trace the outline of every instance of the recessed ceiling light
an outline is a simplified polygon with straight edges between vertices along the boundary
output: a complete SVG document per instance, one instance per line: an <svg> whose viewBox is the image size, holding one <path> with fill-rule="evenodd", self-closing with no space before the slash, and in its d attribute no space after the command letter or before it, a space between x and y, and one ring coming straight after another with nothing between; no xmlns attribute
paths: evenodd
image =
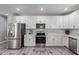
<svg viewBox="0 0 79 59"><path fill-rule="evenodd" d="M20 11L20 8L17 8L17 11Z"/></svg>
<svg viewBox="0 0 79 59"><path fill-rule="evenodd" d="M43 8L39 9L42 11L45 9Z"/></svg>
<svg viewBox="0 0 79 59"><path fill-rule="evenodd" d="M68 9L69 8L65 8L64 11L67 11Z"/></svg>

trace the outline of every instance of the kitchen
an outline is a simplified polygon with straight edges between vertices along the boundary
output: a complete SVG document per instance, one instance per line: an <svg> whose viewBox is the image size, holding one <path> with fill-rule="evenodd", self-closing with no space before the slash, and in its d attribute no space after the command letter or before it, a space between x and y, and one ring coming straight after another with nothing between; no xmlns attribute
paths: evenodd
<svg viewBox="0 0 79 59"><path fill-rule="evenodd" d="M3 55L78 55L79 53L79 45L78 47L79 41L79 25L78 21L79 17L79 4L25 4L21 5L23 4L17 4L19 5L15 4L8 5L2 4L4 5L0 5L1 9L0 7L1 12L0 19L1 21L0 22L1 26L0 24L1 29L0 32L1 32L0 37L0 54Z"/></svg>

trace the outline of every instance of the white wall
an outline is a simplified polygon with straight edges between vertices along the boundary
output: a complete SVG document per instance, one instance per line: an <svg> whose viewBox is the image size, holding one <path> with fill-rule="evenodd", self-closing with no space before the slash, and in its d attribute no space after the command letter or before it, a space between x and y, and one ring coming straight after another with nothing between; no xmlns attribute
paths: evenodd
<svg viewBox="0 0 79 59"><path fill-rule="evenodd" d="M4 41L5 39L6 36L7 38L7 17L6 17L2 15L0 17L0 41Z"/></svg>

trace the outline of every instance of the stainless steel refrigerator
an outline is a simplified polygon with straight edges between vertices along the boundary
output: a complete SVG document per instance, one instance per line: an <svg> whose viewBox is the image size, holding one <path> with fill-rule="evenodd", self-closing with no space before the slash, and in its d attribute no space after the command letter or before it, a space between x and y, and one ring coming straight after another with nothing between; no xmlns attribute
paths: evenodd
<svg viewBox="0 0 79 59"><path fill-rule="evenodd" d="M19 23L14 23L10 25L8 36L8 48L11 49L18 49L22 47L24 47L24 40L25 28L26 28L25 24Z"/></svg>

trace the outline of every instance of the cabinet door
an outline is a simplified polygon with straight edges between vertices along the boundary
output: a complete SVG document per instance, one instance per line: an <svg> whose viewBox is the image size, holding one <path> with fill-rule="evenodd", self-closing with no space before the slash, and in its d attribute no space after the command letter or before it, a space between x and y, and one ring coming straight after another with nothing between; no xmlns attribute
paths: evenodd
<svg viewBox="0 0 79 59"><path fill-rule="evenodd" d="M79 15L75 15L76 17L72 20L74 20L73 24L73 28L79 28Z"/></svg>
<svg viewBox="0 0 79 59"><path fill-rule="evenodd" d="M63 41L64 43L63 37L59 35L57 35L56 37L55 35L54 41L55 41L54 45L57 46L64 46Z"/></svg>
<svg viewBox="0 0 79 59"><path fill-rule="evenodd" d="M35 36L33 35L27 35L29 34L25 35L24 41L24 45L27 46L35 46Z"/></svg>
<svg viewBox="0 0 79 59"><path fill-rule="evenodd" d="M46 46L54 46L55 43L54 36L51 36L53 35L48 33L46 37Z"/></svg>
<svg viewBox="0 0 79 59"><path fill-rule="evenodd" d="M35 29L36 27L37 20L37 16L30 16L30 22L31 28Z"/></svg>
<svg viewBox="0 0 79 59"><path fill-rule="evenodd" d="M69 21L70 23L69 19L69 15L65 15L67 16L63 16L63 24L64 28L70 28L70 24Z"/></svg>
<svg viewBox="0 0 79 59"><path fill-rule="evenodd" d="M71 28L75 27L74 22L72 15L69 15L69 28Z"/></svg>
<svg viewBox="0 0 79 59"><path fill-rule="evenodd" d="M16 23L25 23L25 16L14 16L14 19Z"/></svg>
<svg viewBox="0 0 79 59"><path fill-rule="evenodd" d="M27 35L25 35L24 38L24 46L29 46L30 45L30 41Z"/></svg>
<svg viewBox="0 0 79 59"><path fill-rule="evenodd" d="M51 28L49 29L56 28L57 28L57 17L55 16L48 16L46 20L46 28Z"/></svg>
<svg viewBox="0 0 79 59"><path fill-rule="evenodd" d="M63 16L57 16L57 28L63 28L64 26L63 20Z"/></svg>
<svg viewBox="0 0 79 59"><path fill-rule="evenodd" d="M27 29L31 27L30 22L30 16L26 16L25 19L26 27Z"/></svg>
<svg viewBox="0 0 79 59"><path fill-rule="evenodd" d="M54 34L48 34L46 38L47 40L46 41L46 45L49 46L64 46L65 44L64 45L64 40L63 36L58 35Z"/></svg>
<svg viewBox="0 0 79 59"><path fill-rule="evenodd" d="M29 35L29 46L35 46L35 39L33 35Z"/></svg>
<svg viewBox="0 0 79 59"><path fill-rule="evenodd" d="M57 19L57 24L58 28L64 28L62 29L66 28L69 28L69 15L65 15L67 16L58 16Z"/></svg>
<svg viewBox="0 0 79 59"><path fill-rule="evenodd" d="M57 16L57 27L60 28L66 29L64 28L68 29L73 27L73 23L72 25L73 21L70 20L70 16L68 15L64 15L66 16Z"/></svg>
<svg viewBox="0 0 79 59"><path fill-rule="evenodd" d="M45 23L47 16L37 16L37 23Z"/></svg>
<svg viewBox="0 0 79 59"><path fill-rule="evenodd" d="M64 47L65 45L68 49L69 47L69 38L67 36L63 36L64 43L63 41Z"/></svg>

